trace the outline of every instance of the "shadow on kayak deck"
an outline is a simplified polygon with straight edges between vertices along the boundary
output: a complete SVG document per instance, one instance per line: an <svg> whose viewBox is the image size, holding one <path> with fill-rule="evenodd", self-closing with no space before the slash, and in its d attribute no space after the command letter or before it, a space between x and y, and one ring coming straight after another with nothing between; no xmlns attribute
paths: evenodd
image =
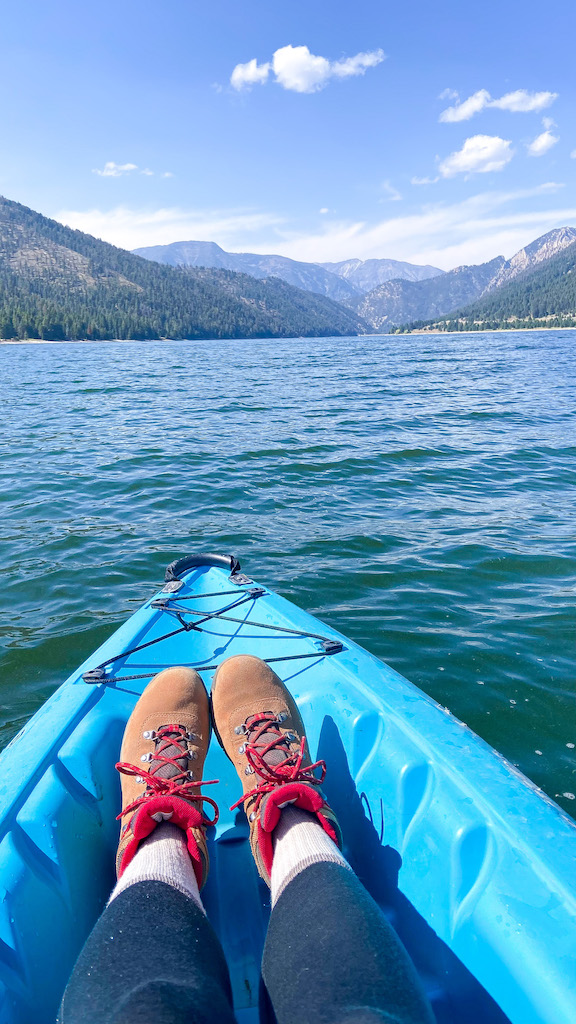
<svg viewBox="0 0 576 1024"><path fill-rule="evenodd" d="M371 807L364 793L358 793L352 777L343 743L334 720L327 715L323 721L317 756L327 762L328 770L323 788L329 802L338 816L344 834L344 852L352 867L396 931L414 962L439 1024L509 1024L509 1020L492 998L434 931L397 887L402 860L398 851L389 845L383 846L384 806ZM202 897L209 917L222 943L230 968L236 1012L240 1024L265 1024L257 1009L260 981L260 960L265 938L270 909L269 892L256 871L248 839L248 827L243 811L238 811L234 825L215 842L213 828L209 837L211 869Z"/></svg>

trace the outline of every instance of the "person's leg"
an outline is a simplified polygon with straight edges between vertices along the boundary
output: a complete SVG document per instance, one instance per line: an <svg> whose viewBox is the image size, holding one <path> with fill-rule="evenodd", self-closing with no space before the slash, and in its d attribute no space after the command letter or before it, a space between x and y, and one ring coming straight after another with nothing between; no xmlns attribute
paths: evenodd
<svg viewBox="0 0 576 1024"><path fill-rule="evenodd" d="M59 1020L63 1024L212 1024L235 1024L228 971L220 943L198 904L176 888L156 880L138 882L121 891L109 904L98 921L78 960L62 1001Z"/></svg>
<svg viewBox="0 0 576 1024"><path fill-rule="evenodd" d="M173 668L159 674L144 691L127 724L118 768L122 774L122 816L128 819L121 834L117 857L118 881L109 902L80 955L63 998L59 1018L62 1024L177 1024L206 1024L217 1020L227 1024L234 1022L229 976L221 947L205 916L199 892L209 870L205 831L208 821L202 810L201 780L210 734L208 700L201 678L189 669Z"/></svg>
<svg viewBox="0 0 576 1024"><path fill-rule="evenodd" d="M378 1021L392 1024L432 1024L433 1016L408 955L379 909L348 866L339 849L340 837L338 822L319 789L325 770L324 762L311 763L301 716L285 686L266 664L255 658L243 655L224 662L216 672L212 689L212 708L217 737L237 769L244 788L242 801L250 823L250 840L258 870L272 890L272 910L263 961L263 976L278 1024L367 1024ZM321 779L314 773L320 767Z"/></svg>
<svg viewBox="0 0 576 1024"><path fill-rule="evenodd" d="M278 1024L322 1024L431 1024L433 1018L411 961L391 926L345 861L320 858L320 836L307 842L315 823L300 821L306 813L286 808L276 829L274 861L272 867L272 909L263 958L263 978Z"/></svg>

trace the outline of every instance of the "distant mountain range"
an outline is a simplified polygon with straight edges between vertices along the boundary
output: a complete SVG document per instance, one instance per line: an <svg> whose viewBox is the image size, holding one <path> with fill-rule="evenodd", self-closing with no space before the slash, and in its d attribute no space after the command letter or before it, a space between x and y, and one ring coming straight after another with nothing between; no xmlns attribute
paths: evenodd
<svg viewBox="0 0 576 1024"><path fill-rule="evenodd" d="M448 272L429 266L420 266L388 259L350 260L337 263L305 263L278 256L226 252L214 243L191 241L138 249L134 252L149 259L182 267L199 266L220 267L249 274L258 278L278 277L301 288L330 297L354 310L372 330L385 332L404 324L442 317L504 287L517 278L544 265L576 240L576 228L562 227L549 232L518 252L508 261L501 255L484 264L458 267Z"/></svg>
<svg viewBox="0 0 576 1024"><path fill-rule="evenodd" d="M373 259L365 261L354 259L338 263L317 264L297 261L279 255L261 255L249 253L228 253L214 242L184 241L169 244L135 249L134 253L147 259L177 267L198 267L221 268L252 275L257 278L279 277L291 285L317 293L354 307L359 297L383 282L394 278L417 282L444 273L440 269L427 266L423 267L388 259Z"/></svg>
<svg viewBox="0 0 576 1024"><path fill-rule="evenodd" d="M536 269L576 241L576 229L572 227L562 227L551 231L539 238L507 260L500 256L484 264L459 267L440 276L421 282L401 281L385 282L357 301L354 308L374 329L386 331L391 327L419 320L426 320L445 315L463 307L480 298L503 287L521 275Z"/></svg>
<svg viewBox="0 0 576 1024"><path fill-rule="evenodd" d="M298 289L275 277L264 280L222 269L174 268L149 261L45 217L24 206L0 197L0 339L68 339L229 338L354 335L367 329L356 313L321 295Z"/></svg>
<svg viewBox="0 0 576 1024"><path fill-rule="evenodd" d="M481 265L460 267L448 272L389 260L351 260L325 265L302 263L282 257L227 253L214 243L189 242L138 250L172 262L171 266L118 248L49 219L21 205L0 197L0 339L231 338L350 335L411 329L457 330L536 325L560 326L576 324L576 228L560 227L535 240L508 261L501 256ZM405 276L382 280L391 273ZM363 293L374 280L380 283ZM340 303L327 293L340 295ZM210 260L217 266L203 266Z"/></svg>

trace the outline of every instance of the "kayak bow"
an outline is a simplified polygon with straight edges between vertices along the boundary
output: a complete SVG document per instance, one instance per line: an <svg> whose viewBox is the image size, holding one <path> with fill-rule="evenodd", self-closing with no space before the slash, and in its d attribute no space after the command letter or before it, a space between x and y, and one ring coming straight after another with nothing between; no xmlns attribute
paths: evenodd
<svg viewBox="0 0 576 1024"><path fill-rule="evenodd" d="M304 718L311 752L328 763L324 790L342 825L346 857L396 928L411 955L441 1024L573 1024L576 1002L576 825L549 799L469 729L396 672L351 641L246 576L234 556L193 555L169 565L165 584L51 696L0 756L0 1024L52 1023L73 962L112 889L121 790L115 767L125 724L142 690L155 673L169 665L186 664L200 671L208 689L216 665L232 654L250 653L269 661L294 694ZM214 740L206 764L207 777L219 779L220 820L209 836L212 869L202 897L229 963L238 1021L258 1021L259 962L269 910L268 894L253 866L244 812L226 810L239 797L236 773Z"/></svg>

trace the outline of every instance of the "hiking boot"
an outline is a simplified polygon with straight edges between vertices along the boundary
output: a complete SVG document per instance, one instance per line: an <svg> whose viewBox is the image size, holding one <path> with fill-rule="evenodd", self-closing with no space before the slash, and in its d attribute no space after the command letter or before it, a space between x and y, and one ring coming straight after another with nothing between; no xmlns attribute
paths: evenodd
<svg viewBox="0 0 576 1024"><path fill-rule="evenodd" d="M116 767L121 774L122 792L122 810L118 818L129 817L121 832L117 858L117 873L119 878L135 855L140 844L163 821L169 821L184 831L199 887L203 887L208 871L208 857L205 833L206 825L216 824L218 813L216 802L200 793L201 779L210 737L210 720L208 699L202 679L195 671L184 667L173 667L161 671L147 686L129 718L124 735L119 762ZM215 818L211 822L203 813L202 802L208 802L215 810Z"/></svg>
<svg viewBox="0 0 576 1024"><path fill-rule="evenodd" d="M282 808L292 804L312 813L332 840L340 847L341 835L336 816L326 802L319 788L325 776L326 766L324 761L311 762L302 719L295 703L284 684L265 662L253 656L242 655L229 658L219 666L214 676L211 697L214 730L221 745L238 772L243 785L244 794L231 809L243 803L250 827L250 842L259 873L269 886L273 855L272 833L279 821ZM319 778L315 774L317 769L321 770Z"/></svg>

